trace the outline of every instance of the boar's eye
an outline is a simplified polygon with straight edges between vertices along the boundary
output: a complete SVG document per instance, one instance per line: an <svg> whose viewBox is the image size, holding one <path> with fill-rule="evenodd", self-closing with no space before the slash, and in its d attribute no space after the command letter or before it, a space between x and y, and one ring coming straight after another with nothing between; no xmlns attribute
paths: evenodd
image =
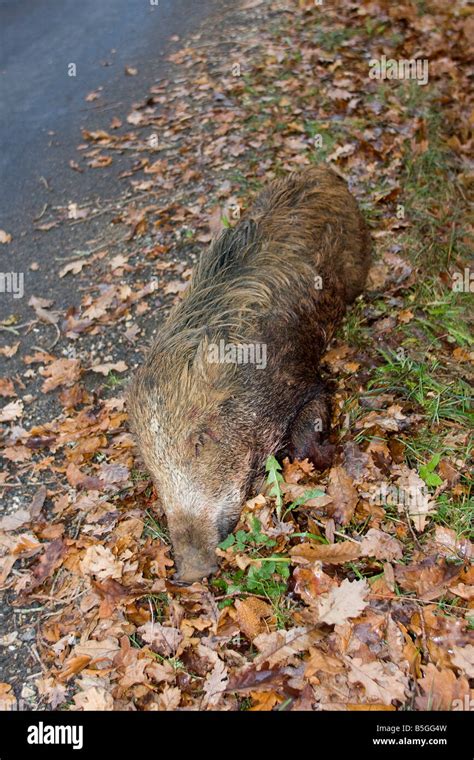
<svg viewBox="0 0 474 760"><path fill-rule="evenodd" d="M195 457L199 456L203 447L205 443L205 438L203 434L201 432L194 440L194 453Z"/></svg>

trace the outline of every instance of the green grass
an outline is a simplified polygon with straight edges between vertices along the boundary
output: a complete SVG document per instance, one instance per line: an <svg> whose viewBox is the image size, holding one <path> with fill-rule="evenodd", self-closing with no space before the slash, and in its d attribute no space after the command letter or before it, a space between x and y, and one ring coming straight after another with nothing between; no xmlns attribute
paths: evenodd
<svg viewBox="0 0 474 760"><path fill-rule="evenodd" d="M394 352L379 350L386 362L374 370L372 379L368 382L368 389L377 392L392 392L418 405L424 413L429 424L437 424L442 420L448 420L465 425L471 424L471 410L472 402L471 389L467 382L457 378L441 380L436 376L441 368L440 362L436 359L427 360L426 363L413 359L406 355L401 358Z"/></svg>
<svg viewBox="0 0 474 760"><path fill-rule="evenodd" d="M167 544L171 544L171 541L168 530L163 527L157 520L150 510L146 510L146 517L144 523L144 535L149 536L154 539L159 539Z"/></svg>
<svg viewBox="0 0 474 760"><path fill-rule="evenodd" d="M119 387L125 383L125 378L121 378L112 371L107 375L105 384L107 388L113 389Z"/></svg>
<svg viewBox="0 0 474 760"><path fill-rule="evenodd" d="M166 609L169 604L169 598L166 592L162 592L157 594L151 594L144 598L148 606L152 609L154 618L160 622L166 618Z"/></svg>
<svg viewBox="0 0 474 760"><path fill-rule="evenodd" d="M474 498L471 494L459 499L454 499L446 493L441 493L437 500L437 512L434 518L435 522L443 526L451 528L457 533L458 537L465 536L472 540L474 537Z"/></svg>
<svg viewBox="0 0 474 760"><path fill-rule="evenodd" d="M362 32L359 28L352 28L346 27L339 29L319 29L316 34L316 41L320 47L329 52L336 51L343 43L348 41Z"/></svg>

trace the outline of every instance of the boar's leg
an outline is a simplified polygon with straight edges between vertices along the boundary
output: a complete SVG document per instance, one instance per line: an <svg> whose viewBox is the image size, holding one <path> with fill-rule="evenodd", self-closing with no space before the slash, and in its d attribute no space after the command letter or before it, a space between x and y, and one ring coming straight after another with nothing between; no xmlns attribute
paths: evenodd
<svg viewBox="0 0 474 760"><path fill-rule="evenodd" d="M301 460L308 458L318 470L323 470L331 466L334 456L335 446L329 443L328 439L330 430L331 410L330 398L328 392L322 391L317 397L306 404L299 413L295 420L289 433L288 453L292 458Z"/></svg>

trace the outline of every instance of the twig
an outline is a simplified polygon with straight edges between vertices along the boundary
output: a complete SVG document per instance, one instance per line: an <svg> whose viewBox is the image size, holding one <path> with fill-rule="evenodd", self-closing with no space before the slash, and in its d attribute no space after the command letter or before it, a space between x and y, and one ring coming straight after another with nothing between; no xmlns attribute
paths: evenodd
<svg viewBox="0 0 474 760"><path fill-rule="evenodd" d="M351 541L357 544L360 544L360 541L357 540L348 535L336 530L335 529L334 534L346 540ZM314 518L311 518L313 522L323 529L327 528L326 527L322 522Z"/></svg>
<svg viewBox="0 0 474 760"><path fill-rule="evenodd" d="M14 334L18 335L18 330L23 328L25 327L29 327L37 323L37 320L31 320L31 321L17 325L14 326L0 325L0 330L10 332Z"/></svg>
<svg viewBox="0 0 474 760"><path fill-rule="evenodd" d="M432 659L431 658L429 651L425 623L423 609L420 603L419 611L420 619L420 624L422 635L423 647L426 653L428 661Z"/></svg>
<svg viewBox="0 0 474 760"><path fill-rule="evenodd" d="M40 666L42 670L43 673L47 670L42 662L35 645L29 646L31 645L27 645L27 647L30 651Z"/></svg>
<svg viewBox="0 0 474 760"><path fill-rule="evenodd" d="M109 110L113 108L117 108L117 107L122 105L122 102L112 103L114 104L105 105L99 104L95 106L91 106L87 108L84 108L78 109L82 112L89 112L92 110L100 111Z"/></svg>
<svg viewBox="0 0 474 760"><path fill-rule="evenodd" d="M406 505L404 505L405 512L409 529L415 544L420 551L422 551L422 548L417 536L416 535L411 524L410 514Z"/></svg>
<svg viewBox="0 0 474 760"><path fill-rule="evenodd" d="M268 597L261 595L254 594L250 592L242 591L237 591L229 594L214 597L214 600L217 601L231 598L242 595L249 596L261 599L268 602Z"/></svg>
<svg viewBox="0 0 474 760"><path fill-rule="evenodd" d="M96 213L81 219L74 220L70 220L70 226L82 223L86 221L92 220L105 213L111 212L128 205L133 202L152 195L158 195L157 191L150 190L131 197L123 201L116 201L107 206Z"/></svg>
<svg viewBox="0 0 474 760"><path fill-rule="evenodd" d="M45 203L43 208L39 216L33 217L33 221L38 221L42 218L46 211L48 207L48 203Z"/></svg>
<svg viewBox="0 0 474 760"><path fill-rule="evenodd" d="M36 345L32 346L32 348L43 353L47 354L57 343L60 338L61 333L58 327L55 323L51 323L54 328L56 329L57 333L56 337L52 344L49 345L46 349Z"/></svg>

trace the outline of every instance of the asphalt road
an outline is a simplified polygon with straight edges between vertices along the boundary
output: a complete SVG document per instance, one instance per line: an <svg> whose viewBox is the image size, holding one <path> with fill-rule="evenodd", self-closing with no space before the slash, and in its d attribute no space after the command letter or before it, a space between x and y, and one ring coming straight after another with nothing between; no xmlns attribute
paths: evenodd
<svg viewBox="0 0 474 760"><path fill-rule="evenodd" d="M0 246L0 274L12 272L25 274L24 297L18 298L0 288L0 319L6 326L0 326L0 347L21 340L20 350L8 361L0 354L0 376L19 377L25 372L24 356L38 343L48 345L54 336L54 328L44 325L16 334L9 325L31 322L36 316L29 302L31 295L50 299L61 314L82 298L74 277L58 278L58 256L69 258L78 250L87 249L113 234L113 227L104 215L77 225L62 224L46 232L37 230L34 220L45 207L63 206L73 201L80 206L96 200L102 203L119 199L130 185L117 177L132 159L129 155L117 156L106 170L87 170L82 174L69 168L69 160L81 161L75 146L83 142L81 129L108 129L114 115L124 121L135 103L143 100L156 79L180 77L182 73L166 60L169 53L181 47L183 38L198 31L212 35L212 16L227 0L159 0L159 5L151 5L149 0L0 0L0 228L12 234L12 243ZM27 646L35 637L36 615L17 618L13 608L0 599L0 636L21 626L21 636L14 652L0 648L0 680L13 684L18 696L36 664ZM36 477L25 477L20 491L8 492L0 505L0 513L12 511L29 502L37 484ZM38 422L59 414L51 394L36 393L34 406L28 411ZM103 87L99 99L86 101L86 95ZM137 68L137 76L126 76L125 66ZM76 64L76 77L67 75L70 63ZM58 355L64 355L64 346L57 347ZM22 423L31 425L32 416Z"/></svg>
<svg viewBox="0 0 474 760"><path fill-rule="evenodd" d="M120 0L0 0L0 228L12 232L15 238L28 228L45 203L78 202L91 191L111 197L115 189L100 182L110 182L110 174L104 179L91 171L81 176L69 168L69 160L78 158L74 147L81 142L81 127L107 126L112 116L126 116L133 102L143 97L151 83L167 73L165 55L181 43L169 39L177 34L181 38L198 27L212 12L217 5L216 0L157 0ZM100 99L86 103L85 96L103 86ZM138 76L125 76L125 66L137 67ZM76 76L69 76L71 62L76 65Z"/></svg>

